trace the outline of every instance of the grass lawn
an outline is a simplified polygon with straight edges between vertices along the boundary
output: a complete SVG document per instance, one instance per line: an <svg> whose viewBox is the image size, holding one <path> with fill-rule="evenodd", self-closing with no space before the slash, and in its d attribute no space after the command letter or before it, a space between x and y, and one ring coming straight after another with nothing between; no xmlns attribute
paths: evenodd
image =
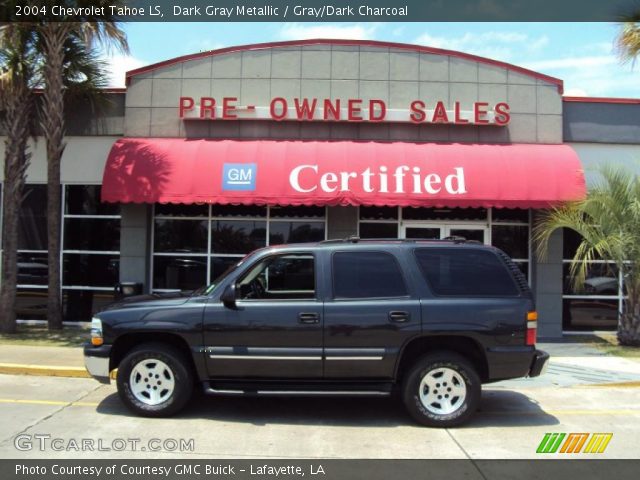
<svg viewBox="0 0 640 480"><path fill-rule="evenodd" d="M584 343L592 345L607 355L616 356L640 360L640 348L636 347L618 346L615 332L590 335L577 335L565 336L564 340L571 343Z"/></svg>
<svg viewBox="0 0 640 480"><path fill-rule="evenodd" d="M0 334L0 345L15 345L46 346L79 347L89 340L89 326L87 323L87 328L71 327L65 326L62 331L49 332L46 326L38 325L29 325L19 324L17 330L17 334Z"/></svg>

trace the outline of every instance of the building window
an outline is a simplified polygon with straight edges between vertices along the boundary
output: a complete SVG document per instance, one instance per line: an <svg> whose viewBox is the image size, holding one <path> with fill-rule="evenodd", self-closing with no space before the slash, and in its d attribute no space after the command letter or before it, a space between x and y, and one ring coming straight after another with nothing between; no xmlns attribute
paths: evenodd
<svg viewBox="0 0 640 480"><path fill-rule="evenodd" d="M43 184L26 184L24 188L24 199L19 212L18 225L17 285L16 308L17 319L46 319L47 307L48 266L47 247L47 219L46 215L47 195L47 186Z"/></svg>
<svg viewBox="0 0 640 480"><path fill-rule="evenodd" d="M618 313L621 309L625 293L622 278L615 264L602 260L596 260L589 262L584 285L575 285L570 276L570 268L581 238L577 233L569 229L563 229L563 330L613 330L617 329Z"/></svg>
<svg viewBox="0 0 640 480"><path fill-rule="evenodd" d="M400 214L400 207L371 207L361 206L359 209L359 215L358 234L360 238L374 239L377 238L398 238L399 234L398 230Z"/></svg>
<svg viewBox="0 0 640 480"><path fill-rule="evenodd" d="M326 213L324 207L279 207L220 205L168 205L156 204L154 208L152 266L152 291L191 290L211 282L248 253L256 249L269 245L323 241L326 237Z"/></svg>
<svg viewBox="0 0 640 480"><path fill-rule="evenodd" d="M62 235L62 299L65 320L89 320L94 313L114 300L114 286L119 280L120 252L120 229L121 217L119 204L102 203L100 199L101 185L64 185Z"/></svg>
<svg viewBox="0 0 640 480"><path fill-rule="evenodd" d="M61 238L62 254L61 275L63 316L65 320L89 321L95 312L114 300L114 287L119 279L120 235L120 205L100 202L100 185L65 185L62 198L63 216L61 226ZM46 319L48 288L47 219L47 186L43 184L26 184L25 197L19 213L18 240L18 267L16 313L19 319Z"/></svg>
<svg viewBox="0 0 640 480"><path fill-rule="evenodd" d="M531 247L530 210L516 209L455 208L371 207L360 206L359 211L358 232L359 238L399 238L403 233L402 225L409 223L417 228L407 227L406 236L413 238L438 239L451 235L462 236L470 240L484 241L505 251L519 267L525 276L529 279L529 267L531 255Z"/></svg>

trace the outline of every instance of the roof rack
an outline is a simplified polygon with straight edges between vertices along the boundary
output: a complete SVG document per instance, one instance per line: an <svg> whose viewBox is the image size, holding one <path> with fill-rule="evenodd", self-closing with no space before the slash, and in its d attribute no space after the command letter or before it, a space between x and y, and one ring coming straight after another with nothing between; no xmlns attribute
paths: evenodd
<svg viewBox="0 0 640 480"><path fill-rule="evenodd" d="M413 243L421 241L437 242L470 243L475 243L482 244L481 242L474 240L468 240L464 237L458 236L451 236L440 239L431 239L411 238L407 239L395 238L372 238L362 239L357 236L351 236L341 239L330 239L318 242L321 244L355 243L366 242L388 242L409 243Z"/></svg>

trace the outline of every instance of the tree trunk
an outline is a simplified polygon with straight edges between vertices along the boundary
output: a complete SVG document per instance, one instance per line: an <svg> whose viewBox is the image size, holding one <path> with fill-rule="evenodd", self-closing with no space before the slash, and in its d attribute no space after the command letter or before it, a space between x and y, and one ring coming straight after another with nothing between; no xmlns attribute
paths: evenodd
<svg viewBox="0 0 640 480"><path fill-rule="evenodd" d="M640 347L640 292L636 291L636 286L631 282L627 282L627 297L624 301L624 307L619 320L617 336L619 345Z"/></svg>
<svg viewBox="0 0 640 480"><path fill-rule="evenodd" d="M29 135L29 120L31 112L31 93L26 85L13 84L5 100L5 117L3 123L4 128L7 133L5 144L4 184L3 205L3 234L2 281L0 291L0 304L2 308L0 312L0 332L5 333L15 333L16 329L17 257L19 209L22 202L26 171L29 163L30 153L27 152L27 143ZM22 80L16 78L16 83Z"/></svg>
<svg viewBox="0 0 640 480"><path fill-rule="evenodd" d="M41 26L45 57L44 74L45 87L43 95L42 127L46 142L47 158L47 209L48 261L48 306L47 311L49 330L58 330L62 328L61 287L60 282L60 260L61 199L60 165L65 146L63 62L64 56L64 44L70 30L71 24L52 22Z"/></svg>

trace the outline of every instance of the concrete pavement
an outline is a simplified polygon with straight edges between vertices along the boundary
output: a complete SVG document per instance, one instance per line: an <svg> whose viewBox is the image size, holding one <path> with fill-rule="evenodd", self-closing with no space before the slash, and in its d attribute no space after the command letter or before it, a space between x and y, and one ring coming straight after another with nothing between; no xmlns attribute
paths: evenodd
<svg viewBox="0 0 640 480"><path fill-rule="evenodd" d="M192 458L466 458L477 459L500 458L540 458L535 450L546 432L610 432L614 435L606 451L596 458L638 458L637 439L640 434L640 409L638 390L631 388L594 388L549 386L530 388L485 387L480 410L474 420L464 427L445 430L427 428L416 425L406 414L400 402L394 399L330 398L232 398L196 396L184 412L171 419L150 419L133 416L120 402L113 385L104 386L86 379L12 376L2 375L0 379L0 401L4 426L0 435L0 458ZM81 442L84 438L100 443L111 451L79 451L67 448L71 441ZM57 438L64 451L39 450L35 435L50 435L48 442ZM15 446L16 437L20 432L33 442L33 450L18 450ZM192 441L193 449L186 451L174 450L170 440ZM124 451L112 450L118 440L137 440L135 451L130 442ZM151 439L159 439L160 450L152 450ZM585 453L572 458L592 458ZM556 454L544 458L563 458Z"/></svg>
<svg viewBox="0 0 640 480"><path fill-rule="evenodd" d="M38 449L35 435L49 435L68 447L69 442L85 440L98 441L111 450L98 452L100 458L130 458L135 448L137 458L199 458L203 456L221 458L483 458L538 458L535 450L546 432L612 432L614 436L605 453L597 458L637 458L636 440L640 434L640 390L631 387L640 385L640 360L604 355L592 346L576 344L540 344L539 348L550 351L552 359L548 372L538 378L512 380L485 386L480 410L474 420L464 427L448 430L429 429L413 424L397 399L327 398L212 398L197 394L187 409L177 417L166 419L145 419L130 414L119 400L114 385L101 385L91 379L0 375L0 400L3 428L0 437L0 458L96 458L96 451ZM49 367L49 375L54 368L82 370L82 351L78 348L9 346L0 345L0 365L11 359L15 365ZM34 447L30 450L18 450L14 444L17 434L27 435ZM192 440L193 448L188 451L173 451L171 440ZM137 440L136 445L128 444L124 452L110 448L121 439ZM150 448L151 439L160 439L161 449Z"/></svg>

